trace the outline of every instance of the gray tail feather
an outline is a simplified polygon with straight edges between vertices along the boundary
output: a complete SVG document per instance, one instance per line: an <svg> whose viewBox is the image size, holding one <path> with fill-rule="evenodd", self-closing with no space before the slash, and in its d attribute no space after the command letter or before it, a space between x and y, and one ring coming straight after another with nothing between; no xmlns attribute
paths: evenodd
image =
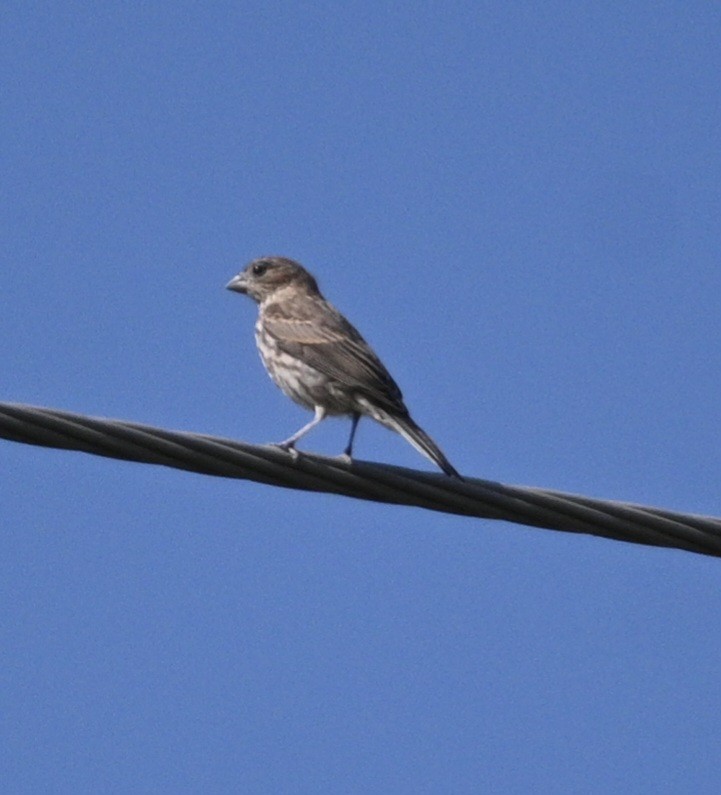
<svg viewBox="0 0 721 795"><path fill-rule="evenodd" d="M463 480L458 472L450 463L438 446L409 416L401 416L385 415L383 423L400 434L417 450L438 466L446 475Z"/></svg>

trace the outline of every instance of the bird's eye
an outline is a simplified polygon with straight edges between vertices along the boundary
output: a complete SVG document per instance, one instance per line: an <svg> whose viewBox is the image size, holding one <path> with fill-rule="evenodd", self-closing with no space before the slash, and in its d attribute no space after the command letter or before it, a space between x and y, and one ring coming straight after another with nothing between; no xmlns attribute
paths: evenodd
<svg viewBox="0 0 721 795"><path fill-rule="evenodd" d="M260 262L252 265L252 271L253 275L258 276L262 276L266 272L268 265L264 262Z"/></svg>

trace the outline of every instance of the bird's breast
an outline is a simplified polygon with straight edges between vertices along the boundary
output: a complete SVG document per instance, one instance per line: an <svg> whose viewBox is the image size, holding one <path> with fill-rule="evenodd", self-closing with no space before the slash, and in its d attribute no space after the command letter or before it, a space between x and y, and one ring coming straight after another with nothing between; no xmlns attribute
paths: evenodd
<svg viewBox="0 0 721 795"><path fill-rule="evenodd" d="M274 383L290 398L304 407L312 409L317 406L322 406L331 414L348 414L354 410L350 398L334 381L299 358L291 355L282 349L277 340L265 330L260 319L255 328L256 341L262 362Z"/></svg>

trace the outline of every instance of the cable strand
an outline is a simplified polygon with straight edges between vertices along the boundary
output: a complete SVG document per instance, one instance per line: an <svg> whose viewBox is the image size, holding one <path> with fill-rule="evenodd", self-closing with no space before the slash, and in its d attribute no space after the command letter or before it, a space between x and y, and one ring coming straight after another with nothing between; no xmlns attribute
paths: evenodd
<svg viewBox="0 0 721 795"><path fill-rule="evenodd" d="M511 522L532 527L587 534L633 543L674 548L721 557L721 518L685 514L624 502L615 502L544 489L514 486L469 477L462 481L442 475L388 465L301 453L295 456L276 447L251 444L209 435L169 430L131 422L88 416L47 408L0 402L0 438L19 443L71 450L118 459L159 465L214 476L249 480L273 486L337 494L367 500L420 507L446 513Z"/></svg>

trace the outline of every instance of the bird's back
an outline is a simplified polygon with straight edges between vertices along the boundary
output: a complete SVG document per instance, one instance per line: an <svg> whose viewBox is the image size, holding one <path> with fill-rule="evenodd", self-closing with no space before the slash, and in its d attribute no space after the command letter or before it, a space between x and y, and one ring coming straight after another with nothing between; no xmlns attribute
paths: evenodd
<svg viewBox="0 0 721 795"><path fill-rule="evenodd" d="M310 295L303 291L290 291L284 296L280 290L278 295L261 307L260 323L264 331L283 353L301 361L331 380L337 387L352 393L357 393L388 411L403 415L407 413L399 387L378 357L354 326L320 294Z"/></svg>

